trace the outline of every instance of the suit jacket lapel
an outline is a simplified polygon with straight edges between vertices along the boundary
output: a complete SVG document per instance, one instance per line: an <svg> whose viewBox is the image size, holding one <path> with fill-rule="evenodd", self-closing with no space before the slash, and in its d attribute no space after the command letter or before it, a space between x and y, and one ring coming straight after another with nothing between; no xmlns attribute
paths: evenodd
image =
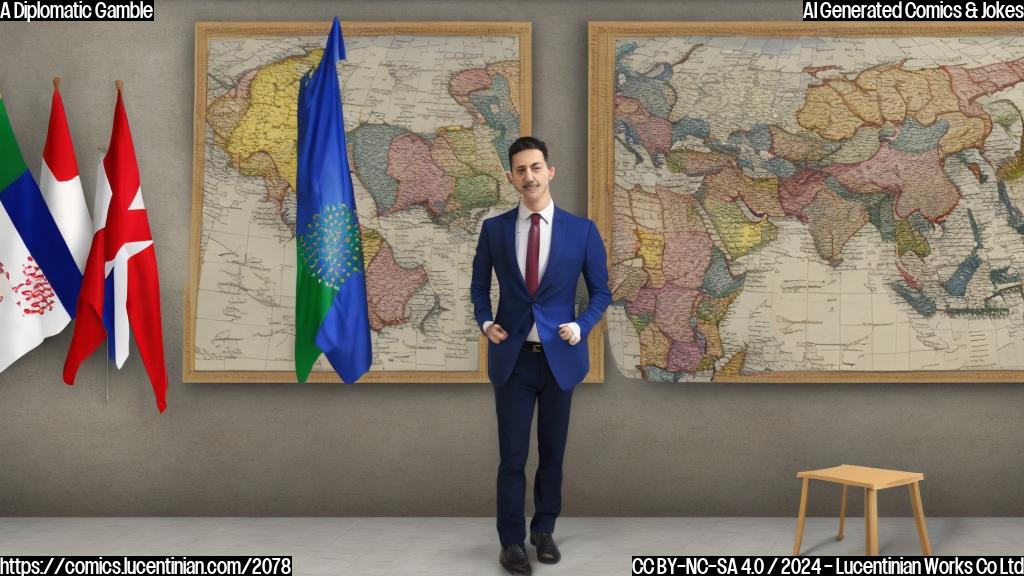
<svg viewBox="0 0 1024 576"><path fill-rule="evenodd" d="M526 292L526 283L518 264L516 249L516 229L518 222L518 209L514 209L510 212L504 227L505 231L506 257L516 276L522 289Z"/></svg>

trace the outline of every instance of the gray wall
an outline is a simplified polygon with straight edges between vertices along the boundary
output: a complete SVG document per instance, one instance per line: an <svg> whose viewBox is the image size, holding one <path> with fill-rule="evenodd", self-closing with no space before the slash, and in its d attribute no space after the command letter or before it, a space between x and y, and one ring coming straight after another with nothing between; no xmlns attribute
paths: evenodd
<svg viewBox="0 0 1024 576"><path fill-rule="evenodd" d="M492 393L488 385L187 385L181 384L183 304L191 197L194 22L212 20L327 20L336 14L347 20L529 20L533 21L534 133L552 142L559 176L553 191L562 207L586 213L587 154L587 20L800 19L800 2L507 1L189 2L158 0L155 23L0 23L0 85L29 165L37 172L49 107L50 77L62 75L66 103L90 204L99 153L109 140L114 78L126 80L126 96L159 257L170 387L168 413L159 416L136 351L122 372L109 371L100 353L85 363L73 389L59 381L71 331L52 339L0 375L0 515L493 515L497 447ZM565 515L795 515L799 496L798 470L852 463L926 472L923 496L927 515L1024 515L1023 388L1019 385L667 385L623 379L609 358L607 382L577 388L566 461ZM811 514L836 514L838 487L812 488ZM906 490L895 490L879 498L882 514L910 514ZM859 510L861 495L854 491L850 510Z"/></svg>

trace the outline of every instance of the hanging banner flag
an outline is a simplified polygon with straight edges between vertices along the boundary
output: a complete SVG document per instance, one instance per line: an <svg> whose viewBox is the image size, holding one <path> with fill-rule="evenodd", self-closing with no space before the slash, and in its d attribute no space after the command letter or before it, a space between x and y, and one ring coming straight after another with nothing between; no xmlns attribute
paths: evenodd
<svg viewBox="0 0 1024 576"><path fill-rule="evenodd" d="M59 333L74 317L83 273L76 259L76 249L81 253L79 229L89 230L88 213L78 211L85 208L80 186L76 190L70 185L46 195L40 190L24 162L8 117L4 101L0 97L0 372L48 337ZM51 131L64 130L60 136L48 132L46 147L61 148L74 165L74 154L61 103L58 110L51 110ZM55 107L61 100L56 91L54 97ZM54 127L54 115L59 115L58 128Z"/></svg>
<svg viewBox="0 0 1024 576"><path fill-rule="evenodd" d="M362 244L346 147L342 106L336 66L345 56L339 20L335 17L324 53L317 69L300 80L298 119L297 213L296 232L298 249L297 272L295 362L298 382L304 382L322 352L345 383L354 383L370 368L372 357Z"/></svg>
<svg viewBox="0 0 1024 576"><path fill-rule="evenodd" d="M106 338L110 358L120 370L129 355L129 335L133 334L152 386L160 412L166 409L167 378L164 358L158 272L155 250L141 191L139 171L119 83L110 146L100 164L94 206L95 229L86 265L73 337L64 368L64 381L72 385L80 365Z"/></svg>

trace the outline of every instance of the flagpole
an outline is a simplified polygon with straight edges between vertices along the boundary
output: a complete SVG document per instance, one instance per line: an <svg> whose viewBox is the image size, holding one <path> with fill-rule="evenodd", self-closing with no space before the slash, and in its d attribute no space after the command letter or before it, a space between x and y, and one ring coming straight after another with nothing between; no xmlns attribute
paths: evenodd
<svg viewBox="0 0 1024 576"><path fill-rule="evenodd" d="M59 76L53 78L53 85L55 90L59 90L61 81L61 79Z"/></svg>
<svg viewBox="0 0 1024 576"><path fill-rule="evenodd" d="M109 338L104 338L105 346L105 361L106 381L105 386L106 404L109 408L109 367L110 363L109 350ZM115 80L115 87L119 95L123 91L123 80Z"/></svg>
<svg viewBox="0 0 1024 576"><path fill-rule="evenodd" d="M109 408L109 365L110 361L109 356L109 338L104 337L105 375L105 405ZM102 155L106 154L106 149L99 147L98 149ZM102 163L100 165L102 168Z"/></svg>

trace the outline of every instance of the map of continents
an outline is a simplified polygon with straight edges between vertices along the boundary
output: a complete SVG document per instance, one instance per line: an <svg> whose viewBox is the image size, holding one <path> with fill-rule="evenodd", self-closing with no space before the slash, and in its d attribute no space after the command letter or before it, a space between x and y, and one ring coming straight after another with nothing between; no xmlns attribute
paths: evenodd
<svg viewBox="0 0 1024 576"><path fill-rule="evenodd" d="M615 46L614 127L615 189L610 274L614 300L608 319L614 360L624 375L658 381L707 380L717 376L785 371L991 370L1024 368L1024 166L1022 116L1024 109L1024 38L831 38L651 37L618 40Z"/></svg>
<svg viewBox="0 0 1024 576"><path fill-rule="evenodd" d="M479 334L468 303L469 272L480 221L491 210L513 206L516 193L506 182L504 150L520 134L519 50L517 37L403 36L346 37L347 60L340 64L347 138L362 232L375 371L477 371ZM322 36L303 38L235 38L210 40L208 55L208 81L201 261L195 335L195 369L201 371L293 371L295 247L296 104L299 78L320 61ZM322 357L315 370L330 370Z"/></svg>

